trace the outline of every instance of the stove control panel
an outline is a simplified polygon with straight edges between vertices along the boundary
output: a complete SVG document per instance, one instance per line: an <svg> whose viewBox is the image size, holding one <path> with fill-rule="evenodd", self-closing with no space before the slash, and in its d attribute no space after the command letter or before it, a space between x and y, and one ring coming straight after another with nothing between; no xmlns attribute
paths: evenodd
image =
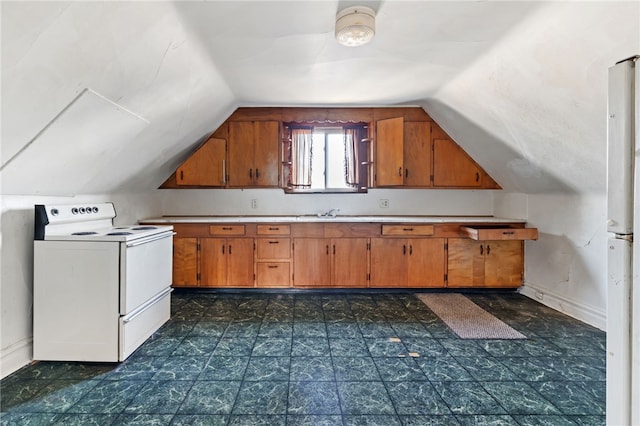
<svg viewBox="0 0 640 426"><path fill-rule="evenodd" d="M52 225L101 220L111 220L116 217L116 212L113 203L107 203L77 204L36 205L36 214L45 225Z"/></svg>

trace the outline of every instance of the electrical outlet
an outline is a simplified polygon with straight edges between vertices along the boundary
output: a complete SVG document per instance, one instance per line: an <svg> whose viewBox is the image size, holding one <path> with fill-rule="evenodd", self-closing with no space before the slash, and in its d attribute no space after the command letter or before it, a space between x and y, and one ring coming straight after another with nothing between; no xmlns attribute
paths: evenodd
<svg viewBox="0 0 640 426"><path fill-rule="evenodd" d="M251 207L252 209L256 209L257 207L257 200L255 199L251 199Z"/></svg>
<svg viewBox="0 0 640 426"><path fill-rule="evenodd" d="M379 202L379 207L382 208L388 208L389 206L389 200L387 199L380 199Z"/></svg>

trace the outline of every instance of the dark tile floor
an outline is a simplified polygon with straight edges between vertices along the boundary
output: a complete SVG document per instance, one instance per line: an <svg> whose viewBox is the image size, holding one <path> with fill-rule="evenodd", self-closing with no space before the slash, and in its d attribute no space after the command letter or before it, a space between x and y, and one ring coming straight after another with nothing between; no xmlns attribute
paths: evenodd
<svg viewBox="0 0 640 426"><path fill-rule="evenodd" d="M1 381L1 425L107 425L114 424L167 425L476 425L593 425L605 423L605 334L515 293L467 294L470 299L529 337L525 340L460 340L412 293L381 294L345 293L174 293L172 319L121 365L56 362L40 362L24 368ZM409 356L409 352L417 352L419 357Z"/></svg>

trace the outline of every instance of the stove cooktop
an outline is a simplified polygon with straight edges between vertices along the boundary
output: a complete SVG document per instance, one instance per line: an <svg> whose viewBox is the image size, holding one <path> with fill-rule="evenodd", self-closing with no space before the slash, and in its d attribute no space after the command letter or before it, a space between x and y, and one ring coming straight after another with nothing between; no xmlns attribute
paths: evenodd
<svg viewBox="0 0 640 426"><path fill-rule="evenodd" d="M129 226L119 226L96 229L78 230L71 232L51 232L45 235L44 240L49 241L117 241L126 242L154 236L154 235L169 232L173 230L173 226L149 226L131 225Z"/></svg>

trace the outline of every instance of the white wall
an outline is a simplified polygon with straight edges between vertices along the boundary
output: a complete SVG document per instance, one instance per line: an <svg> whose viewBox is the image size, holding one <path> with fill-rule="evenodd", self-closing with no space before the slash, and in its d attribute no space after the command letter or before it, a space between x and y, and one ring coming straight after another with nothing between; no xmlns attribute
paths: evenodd
<svg viewBox="0 0 640 426"><path fill-rule="evenodd" d="M118 215L115 222L121 225L130 224L141 218L160 214L160 204L156 197L143 194L123 194L119 195L99 195L66 197L2 196L0 218L0 267L0 377L4 377L32 361L32 344L33 234L34 204L96 202L114 201Z"/></svg>
<svg viewBox="0 0 640 426"><path fill-rule="evenodd" d="M640 2L559 1L555 2L540 2L540 8L528 15L520 24L462 71L430 98L419 103L440 126L495 179L508 191L524 193L583 193L605 191L606 160L607 69L618 61L640 53Z"/></svg>
<svg viewBox="0 0 640 426"><path fill-rule="evenodd" d="M2 166L5 177L1 194L82 195L149 191L161 184L204 136L216 129L236 108L236 99L191 28L185 27L172 2L105 1L107 2L1 2L2 36ZM90 103L91 108L65 109L86 87L150 122L140 130L124 114L106 113L100 104ZM58 119L47 127L59 113Z"/></svg>
<svg viewBox="0 0 640 426"><path fill-rule="evenodd" d="M489 190L470 191L466 190L423 190L401 189L371 189L367 194L286 194L280 189L212 190L195 189L191 190L159 190L163 206L163 215L259 215L316 214L338 207L341 215L462 215L493 215L493 191ZM382 198L389 201L389 208L381 208L378 203ZM251 199L256 199L257 209L251 209Z"/></svg>
<svg viewBox="0 0 640 426"><path fill-rule="evenodd" d="M524 214L530 227L537 227L539 231L539 240L525 242L525 282L520 292L544 304L604 330L606 326L607 269L606 194L550 194L544 195L502 194L495 197L495 214L513 216Z"/></svg>

